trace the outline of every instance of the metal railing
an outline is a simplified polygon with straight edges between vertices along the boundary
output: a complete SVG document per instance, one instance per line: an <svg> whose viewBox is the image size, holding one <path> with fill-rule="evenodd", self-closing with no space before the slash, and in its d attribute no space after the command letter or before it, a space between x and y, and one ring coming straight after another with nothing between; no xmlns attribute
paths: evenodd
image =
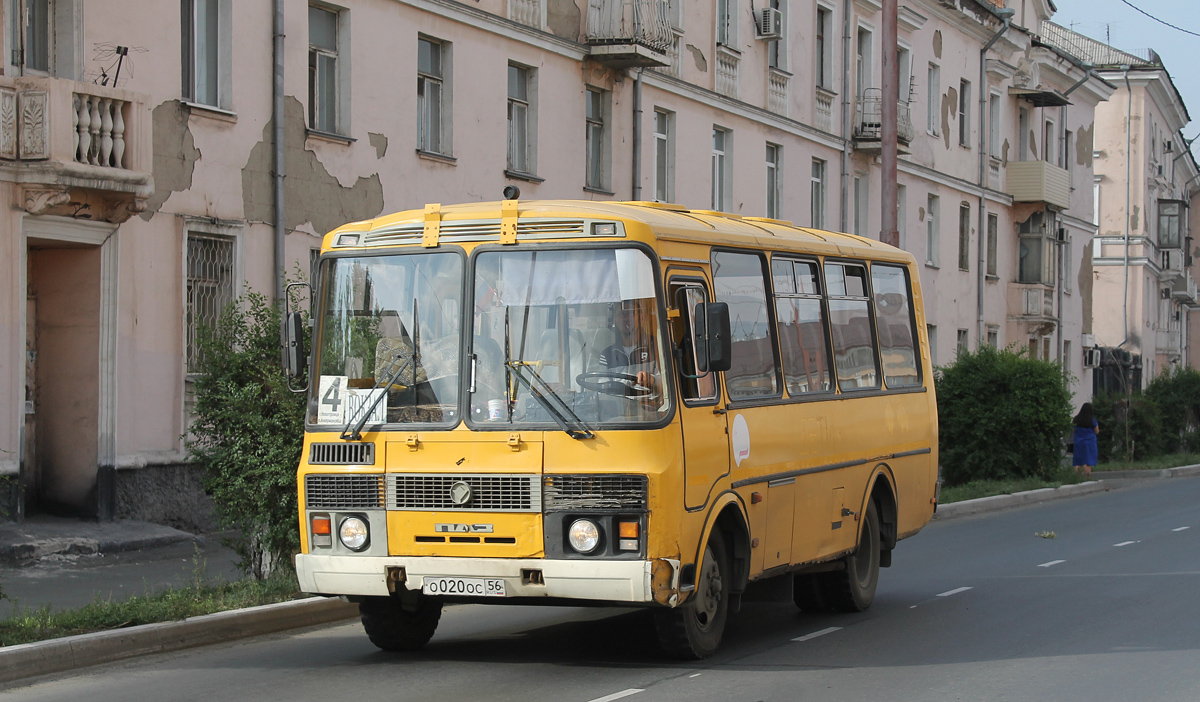
<svg viewBox="0 0 1200 702"><path fill-rule="evenodd" d="M587 42L591 44L639 44L664 54L671 48L674 38L668 18L668 3L664 0L588 0Z"/></svg>
<svg viewBox="0 0 1200 702"><path fill-rule="evenodd" d="M882 137L882 97L881 90L877 88L869 88L857 99L857 116L854 128L854 137L859 140L866 141L879 141ZM897 115L897 126L898 140L903 143L910 143L915 136L911 118L911 108L909 102L899 101Z"/></svg>

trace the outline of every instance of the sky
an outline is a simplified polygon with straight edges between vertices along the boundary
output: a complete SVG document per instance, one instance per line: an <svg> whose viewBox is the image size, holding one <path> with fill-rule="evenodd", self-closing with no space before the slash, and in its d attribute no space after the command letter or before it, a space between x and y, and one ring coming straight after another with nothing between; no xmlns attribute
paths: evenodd
<svg viewBox="0 0 1200 702"><path fill-rule="evenodd" d="M1125 51L1134 53L1150 47L1158 53L1185 103L1193 121L1182 129L1184 137L1190 140L1200 134L1200 71L1196 71L1196 63L1200 56L1200 37L1161 24L1140 13L1121 0L1053 0L1058 10L1051 21ZM1127 0L1131 4L1160 19L1200 36L1200 15L1192 0ZM1200 158L1200 140L1191 149Z"/></svg>

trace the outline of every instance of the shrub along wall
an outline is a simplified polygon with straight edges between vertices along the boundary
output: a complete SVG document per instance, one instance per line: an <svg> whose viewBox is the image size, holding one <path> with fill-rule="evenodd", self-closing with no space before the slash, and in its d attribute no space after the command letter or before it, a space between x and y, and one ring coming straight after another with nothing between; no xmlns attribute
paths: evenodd
<svg viewBox="0 0 1200 702"><path fill-rule="evenodd" d="M1154 377L1145 392L1128 396L1117 393L1105 393L1094 398L1093 404L1100 427L1099 456L1100 461L1130 460L1171 453L1194 452L1200 449L1200 372L1190 368L1177 368Z"/></svg>
<svg viewBox="0 0 1200 702"><path fill-rule="evenodd" d="M940 436L939 445L942 474L946 484L953 486L980 479L1003 480L1031 477L1047 478L1060 467L1065 438L1071 419L1070 395L1064 384L1062 371L1058 363L1028 359L1023 351L999 350L985 346L974 352L962 350L953 364L940 368L936 384Z"/></svg>

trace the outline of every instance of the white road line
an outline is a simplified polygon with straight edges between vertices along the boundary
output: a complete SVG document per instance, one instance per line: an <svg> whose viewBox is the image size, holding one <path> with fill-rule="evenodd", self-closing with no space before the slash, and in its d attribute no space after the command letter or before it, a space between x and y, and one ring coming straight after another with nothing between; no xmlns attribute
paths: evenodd
<svg viewBox="0 0 1200 702"><path fill-rule="evenodd" d="M1183 526L1171 530L1174 532L1180 532L1186 530L1190 528L1189 526Z"/></svg>
<svg viewBox="0 0 1200 702"><path fill-rule="evenodd" d="M1112 546L1116 547L1121 547L1137 543L1140 541L1125 541L1123 542L1117 543Z"/></svg>
<svg viewBox="0 0 1200 702"><path fill-rule="evenodd" d="M842 627L831 627L792 639L795 642L800 642L809 640L828 634L835 632L842 629Z"/></svg>
<svg viewBox="0 0 1200 702"><path fill-rule="evenodd" d="M689 676L689 678L695 678L700 676L701 674L702 673L697 673Z"/></svg>
<svg viewBox="0 0 1200 702"><path fill-rule="evenodd" d="M610 702L630 696L645 691L642 689L631 689L633 688L625 690L592 700L589 702Z"/></svg>
<svg viewBox="0 0 1200 702"><path fill-rule="evenodd" d="M972 587L962 587L938 594L937 597L946 597L973 589Z"/></svg>
<svg viewBox="0 0 1200 702"><path fill-rule="evenodd" d="M1046 563L1040 564L1037 567L1047 568L1064 562L1066 561L1061 559L1059 560L1054 560Z"/></svg>

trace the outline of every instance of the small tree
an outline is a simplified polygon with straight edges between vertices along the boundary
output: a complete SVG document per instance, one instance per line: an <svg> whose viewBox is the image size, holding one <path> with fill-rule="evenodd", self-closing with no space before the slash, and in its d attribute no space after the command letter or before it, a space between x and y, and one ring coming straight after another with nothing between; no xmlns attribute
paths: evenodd
<svg viewBox="0 0 1200 702"><path fill-rule="evenodd" d="M214 500L219 521L225 526L239 531L232 544L241 559L240 567L257 578L264 578L280 567L290 567L291 557L299 550L296 475L303 440L305 396L290 392L281 365L280 339L280 311L261 294L249 293L228 308L215 329L204 330L200 338L200 373L195 386L195 418L186 441L189 457L206 467L206 489Z"/></svg>
<svg viewBox="0 0 1200 702"><path fill-rule="evenodd" d="M944 479L949 486L980 479L1007 479L1025 477L1047 477L1059 467L1071 418L1070 395L1063 382L1062 368L1056 363L1029 359L1022 353L983 346L974 353L962 349L954 363L941 369L936 385L939 417L939 447Z"/></svg>
<svg viewBox="0 0 1200 702"><path fill-rule="evenodd" d="M1144 396L1156 405L1161 425L1159 449L1169 453L1195 451L1200 445L1200 429L1197 425L1200 420L1200 372L1189 367L1178 367L1159 375L1151 381Z"/></svg>

